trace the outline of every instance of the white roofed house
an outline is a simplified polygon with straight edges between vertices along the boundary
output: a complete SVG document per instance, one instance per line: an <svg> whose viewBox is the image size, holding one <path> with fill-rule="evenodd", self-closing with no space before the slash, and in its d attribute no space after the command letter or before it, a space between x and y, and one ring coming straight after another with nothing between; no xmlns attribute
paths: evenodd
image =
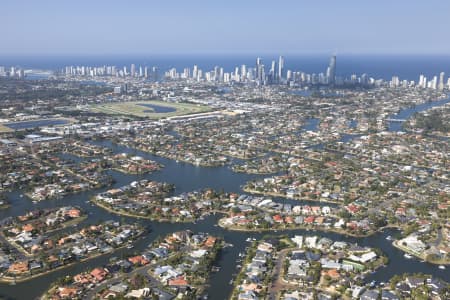
<svg viewBox="0 0 450 300"><path fill-rule="evenodd" d="M298 248L302 248L303 246L303 236L295 235L297 236L295 236L292 238L291 239L297 246Z"/></svg>

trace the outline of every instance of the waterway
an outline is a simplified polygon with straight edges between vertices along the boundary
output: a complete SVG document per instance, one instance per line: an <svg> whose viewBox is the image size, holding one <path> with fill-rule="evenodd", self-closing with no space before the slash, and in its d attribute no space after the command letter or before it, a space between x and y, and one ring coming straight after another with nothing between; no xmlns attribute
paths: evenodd
<svg viewBox="0 0 450 300"><path fill-rule="evenodd" d="M172 107L159 105L144 103L138 103L138 105L150 108L153 110L145 110L144 112L162 113L166 113L175 112L176 110L176 109Z"/></svg>
<svg viewBox="0 0 450 300"><path fill-rule="evenodd" d="M448 103L450 103L450 97L447 97L447 98L436 101L422 103L415 106L400 110L397 114L388 117L391 119L404 120L405 120L411 117L416 113L417 113L436 107L444 105ZM400 131L404 130L402 128L403 122L389 122L389 131Z"/></svg>
<svg viewBox="0 0 450 300"><path fill-rule="evenodd" d="M312 95L312 92L309 90L295 90L291 91L291 94L301 96L308 97Z"/></svg>
<svg viewBox="0 0 450 300"><path fill-rule="evenodd" d="M223 250L214 265L221 267L220 272L212 274L208 291L210 299L227 299L231 292L232 286L228 284L237 271L235 267L240 252L244 252L245 248L249 244L245 241L248 237L261 238L268 233L247 233L228 231L216 226L220 215L212 215L197 223L183 224L162 223L117 216L89 203L88 199L98 192L101 192L109 188L95 190L67 196L61 199L44 201L34 204L29 199L22 195L23 191L17 190L6 195L12 204L10 208L0 211L0 219L12 216L17 216L34 209L70 205L81 206L90 216L77 227L107 220L123 220L129 222L138 222L151 228L150 232L143 238L136 242L135 248L131 251L139 252L144 249L156 238L178 230L190 229L195 232L206 232L223 238L234 246ZM242 186L246 181L264 177L264 175L252 175L232 172L229 167L200 167L155 156L122 146L113 144L109 141L94 141L95 144L109 147L116 153L131 153L162 163L165 167L161 170L152 174L142 175L128 175L113 171L107 171L115 180L114 187L119 187L143 178L173 183L176 187L175 194L209 187L220 190L238 192L242 192ZM415 259L405 259L402 252L392 246L391 242L385 239L388 235L395 236L398 232L392 228L366 238L354 238L332 233L300 230L272 233L274 235L286 234L290 236L297 235L320 235L336 240L340 240L367 246L379 248L389 257L389 264L375 273L370 275L366 280L386 281L394 275L409 272L420 272L432 275L447 280L450 276L450 267L443 271L434 265L421 262ZM111 257L121 257L130 253L130 250L124 249L112 254L108 254L37 278L30 281L14 285L0 284L0 297L7 299L34 299L42 294L56 279L66 275L73 275L97 266L106 264ZM419 109L424 110L436 106L437 101L420 106L416 106L411 113L411 108L401 111L398 116L410 116ZM281 198L273 198L277 202L301 204L303 202ZM310 120L309 127L314 130L316 120ZM441 104L448 103L449 99L439 101ZM355 137L348 135L345 140ZM63 156L68 159L72 156Z"/></svg>
<svg viewBox="0 0 450 300"><path fill-rule="evenodd" d="M316 118L308 118L306 121L305 125L302 126L302 129L306 131L317 131L320 123L320 119Z"/></svg>

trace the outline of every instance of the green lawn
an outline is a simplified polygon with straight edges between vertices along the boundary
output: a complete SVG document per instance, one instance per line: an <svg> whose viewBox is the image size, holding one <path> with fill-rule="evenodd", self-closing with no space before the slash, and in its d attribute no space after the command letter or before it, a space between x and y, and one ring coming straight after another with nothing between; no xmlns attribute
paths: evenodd
<svg viewBox="0 0 450 300"><path fill-rule="evenodd" d="M12 132L13 131L12 129L8 127L3 125L4 124L0 124L0 133Z"/></svg>
<svg viewBox="0 0 450 300"><path fill-rule="evenodd" d="M123 102L111 103L95 105L91 106L91 111L95 112L99 112L108 114L131 115L141 117L145 117L153 119L158 119L168 117L183 115L206 112L212 110L207 106L184 103L171 103L160 101L134 101L132 102ZM154 112L152 108L143 106L138 104L149 104L172 108L177 110L172 112L158 113Z"/></svg>

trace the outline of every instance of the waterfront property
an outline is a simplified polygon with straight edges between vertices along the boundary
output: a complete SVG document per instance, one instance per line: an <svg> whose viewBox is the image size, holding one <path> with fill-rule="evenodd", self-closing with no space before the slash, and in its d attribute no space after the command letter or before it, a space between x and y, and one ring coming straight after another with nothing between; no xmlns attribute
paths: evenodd
<svg viewBox="0 0 450 300"><path fill-rule="evenodd" d="M248 249L239 274L234 281L234 289L231 299L263 299L267 297L274 299L282 298L294 290L302 291L307 294L307 298L323 293L327 297L337 297L346 295L349 287L354 285L366 275L387 263L387 259L378 250L338 241L334 241L324 237L316 236L304 236L296 235L291 238L285 237L271 237L254 243Z"/></svg>
<svg viewBox="0 0 450 300"><path fill-rule="evenodd" d="M137 225L120 224L119 222L108 221L101 224L87 226L78 231L55 232L49 235L51 231L59 230L69 225L76 225L80 214L79 210L72 208L57 210L54 215L48 214L32 222L25 223L21 227L12 223L3 229L2 234L10 245L18 250L17 254L5 268L2 273L0 281L7 282L25 281L68 266L74 263L84 261L114 251L118 248L123 247L137 238L144 232L143 228ZM24 216L21 220L29 216ZM46 223L41 223L44 219Z"/></svg>
<svg viewBox="0 0 450 300"><path fill-rule="evenodd" d="M146 250L138 254L129 254L126 258L111 260L108 264L64 279L54 283L52 287L43 295L42 299L82 299L118 297L132 298L163 297L162 299L172 299L176 297L183 299L190 299L201 296L204 292L212 265L222 246L222 241L214 236L200 233L196 234L189 231L182 231L172 233L161 239L153 242Z"/></svg>

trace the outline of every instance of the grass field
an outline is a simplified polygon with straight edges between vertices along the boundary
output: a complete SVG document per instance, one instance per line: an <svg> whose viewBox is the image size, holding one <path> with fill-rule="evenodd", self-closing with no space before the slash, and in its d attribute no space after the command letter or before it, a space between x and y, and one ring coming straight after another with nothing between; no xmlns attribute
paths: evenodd
<svg viewBox="0 0 450 300"><path fill-rule="evenodd" d="M91 106L90 110L94 112L99 112L109 114L129 115L141 117L145 117L153 119L157 119L175 116L206 112L212 110L207 106L184 103L171 103L159 101L136 101L134 102L122 102L103 104L95 105ZM175 111L169 112L155 112L155 110L150 107L146 107L140 104L154 105L159 106L166 108L170 108L175 109Z"/></svg>
<svg viewBox="0 0 450 300"><path fill-rule="evenodd" d="M1 124L0 125L0 133L4 133L13 131L12 129Z"/></svg>

